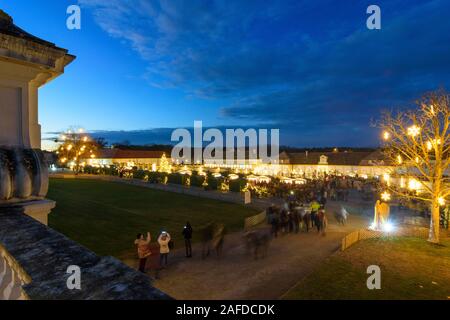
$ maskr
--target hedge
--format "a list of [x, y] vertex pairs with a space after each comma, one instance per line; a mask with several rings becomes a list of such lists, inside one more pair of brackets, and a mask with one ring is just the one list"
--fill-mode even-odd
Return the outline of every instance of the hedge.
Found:
[[190, 179], [190, 185], [193, 186], [198, 187], [202, 187], [205, 180], [205, 176], [202, 176], [197, 174], [193, 174]]
[[246, 179], [240, 178], [239, 179], [231, 180], [229, 182], [229, 190], [233, 192], [241, 192], [246, 185], [247, 182]]
[[206, 188], [208, 190], [218, 190], [223, 180], [222, 176], [217, 178], [211, 175], [208, 175], [207, 180], [207, 184], [208, 184]]
[[185, 175], [178, 173], [172, 173], [168, 175], [168, 183], [183, 185], [186, 185], [187, 177], [188, 179], [187, 175]]

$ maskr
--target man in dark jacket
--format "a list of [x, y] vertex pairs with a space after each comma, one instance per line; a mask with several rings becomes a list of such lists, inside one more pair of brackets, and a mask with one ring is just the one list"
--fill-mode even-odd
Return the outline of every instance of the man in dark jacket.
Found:
[[182, 232], [183, 236], [185, 240], [186, 253], [186, 257], [192, 257], [192, 251], [191, 242], [193, 231], [193, 230], [189, 222], [187, 222]]

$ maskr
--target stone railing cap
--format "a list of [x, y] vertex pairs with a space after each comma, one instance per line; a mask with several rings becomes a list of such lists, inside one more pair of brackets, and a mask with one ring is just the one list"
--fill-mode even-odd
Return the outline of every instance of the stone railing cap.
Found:
[[[54, 300], [69, 299], [81, 300], [89, 299], [110, 300], [108, 299], [137, 300], [170, 299], [170, 297], [152, 286], [149, 277], [127, 266], [113, 257], [101, 257], [52, 229], [47, 227], [22, 213], [17, 209], [0, 208], [0, 242], [21, 266], [31, 279], [30, 283], [23, 286], [25, 293], [32, 299], [50, 299]], [[69, 275], [66, 269], [71, 265], [78, 265], [81, 270], [81, 290], [69, 290], [66, 285]]]

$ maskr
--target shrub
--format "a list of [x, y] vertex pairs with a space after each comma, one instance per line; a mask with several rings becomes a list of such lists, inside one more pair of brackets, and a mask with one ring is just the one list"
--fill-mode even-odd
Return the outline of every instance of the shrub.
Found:
[[119, 175], [119, 171], [117, 167], [115, 166], [111, 166], [108, 168], [109, 167], [105, 168], [104, 167], [105, 172], [104, 174], [112, 175], [113, 176], [117, 176]]
[[134, 170], [133, 175], [134, 178], [137, 179], [144, 180], [145, 177], [148, 176], [149, 172], [146, 170]]
[[88, 174], [92, 174], [93, 172], [93, 167], [89, 166], [85, 166], [83, 169], [83, 173]]
[[240, 178], [239, 179], [231, 180], [229, 182], [229, 190], [233, 192], [241, 192], [246, 185], [246, 179]]
[[202, 176], [197, 174], [193, 174], [191, 177], [190, 181], [190, 185], [193, 186], [198, 187], [202, 187], [205, 180], [205, 176]]
[[83, 173], [90, 174], [99, 175], [97, 174], [102, 174], [102, 172], [103, 168], [96, 167], [90, 166], [85, 166], [83, 169]]
[[172, 173], [168, 175], [168, 183], [174, 184], [185, 185], [186, 183], [186, 175], [184, 175], [177, 173]]
[[151, 171], [153, 172], [148, 172], [148, 182], [151, 183], [166, 183], [166, 181], [167, 173], [161, 172], [155, 172]]
[[221, 177], [216, 178], [213, 176], [212, 175], [208, 175], [207, 180], [207, 184], [209, 185], [205, 188], [208, 190], [218, 190], [223, 180], [223, 178]]

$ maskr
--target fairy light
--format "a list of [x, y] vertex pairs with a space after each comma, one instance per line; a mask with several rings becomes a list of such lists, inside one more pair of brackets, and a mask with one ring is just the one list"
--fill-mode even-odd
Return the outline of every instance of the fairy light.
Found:
[[413, 137], [417, 137], [415, 136], [419, 135], [420, 131], [421, 131], [420, 127], [419, 127], [415, 125], [412, 125], [414, 126], [410, 126], [407, 130], [408, 130], [408, 135], [409, 135]]
[[388, 201], [391, 199], [391, 195], [386, 191], [385, 191], [381, 194], [381, 198], [382, 200], [387, 202]]
[[426, 145], [429, 152], [430, 151], [431, 151], [434, 145], [435, 146], [439, 146], [441, 144], [441, 140], [442, 139], [438, 138], [436, 139], [435, 139], [427, 141]]
[[390, 175], [388, 173], [384, 173], [386, 174], [383, 174], [383, 178], [385, 182], [386, 182], [389, 187], [390, 183]]
[[414, 190], [417, 191], [420, 187], [420, 182], [417, 180], [413, 178], [412, 178], [409, 180], [408, 187], [410, 190]]

